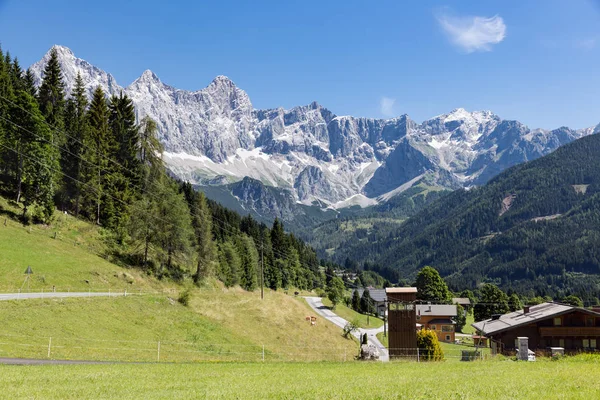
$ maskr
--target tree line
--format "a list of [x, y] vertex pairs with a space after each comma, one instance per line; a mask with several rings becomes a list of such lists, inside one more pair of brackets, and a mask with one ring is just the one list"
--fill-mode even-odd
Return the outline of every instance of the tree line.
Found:
[[264, 276], [264, 285], [270, 289], [288, 288], [311, 289], [325, 286], [325, 276], [314, 249], [293, 235], [285, 233], [283, 225], [277, 218], [270, 227], [256, 221], [250, 216], [242, 216], [209, 200], [189, 183], [176, 180], [168, 172], [162, 160], [163, 149], [159, 140], [156, 122], [146, 116], [138, 121], [132, 100], [124, 93], [108, 96], [99, 85], [88, 98], [82, 75], [77, 75], [74, 86], [70, 91], [65, 85], [57, 53], [53, 48], [44, 69], [41, 84], [37, 88], [32, 70], [23, 71], [17, 59], [0, 50], [0, 192], [22, 208], [21, 219], [24, 223], [51, 223], [56, 208], [101, 226], [110, 253], [118, 262], [137, 267], [157, 276], [178, 279], [191, 278], [197, 283], [206, 278], [217, 277], [227, 286], [239, 285], [247, 290], [255, 290]]

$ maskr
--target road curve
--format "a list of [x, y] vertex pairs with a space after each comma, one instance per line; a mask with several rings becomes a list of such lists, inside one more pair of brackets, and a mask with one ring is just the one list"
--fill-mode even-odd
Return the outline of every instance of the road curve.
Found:
[[[341, 328], [345, 327], [348, 321], [337, 315], [327, 307], [323, 305], [321, 297], [304, 297], [309, 305], [319, 314], [323, 317]], [[368, 340], [371, 344], [376, 346], [380, 354], [380, 361], [386, 362], [389, 361], [389, 354], [387, 348], [377, 339], [376, 334], [384, 331], [383, 325], [382, 327], [374, 329], [367, 329], [359, 328], [357, 331], [353, 332], [353, 336], [360, 340], [360, 337], [367, 332]]]

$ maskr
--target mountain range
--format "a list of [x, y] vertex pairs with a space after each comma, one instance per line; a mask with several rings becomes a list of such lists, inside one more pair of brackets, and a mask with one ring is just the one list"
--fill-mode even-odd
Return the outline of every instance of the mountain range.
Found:
[[[405, 115], [389, 119], [378, 119], [336, 115], [316, 102], [287, 110], [282, 108], [260, 110], [254, 108], [248, 95], [225, 76], [218, 76], [204, 89], [193, 91], [178, 89], [164, 83], [149, 69], [127, 87], [120, 86], [112, 75], [76, 56], [67, 47], [55, 46], [68, 93], [73, 86], [77, 73], [81, 73], [89, 94], [99, 84], [109, 96], [123, 92], [133, 99], [138, 118], [148, 115], [158, 123], [159, 137], [165, 148], [164, 160], [173, 174], [210, 193], [229, 196], [241, 209], [260, 217], [279, 217], [291, 222], [298, 215], [319, 214], [321, 219], [330, 218], [338, 210], [354, 206], [367, 207], [383, 203], [419, 183], [451, 189], [465, 188], [483, 184], [508, 167], [540, 157], [571, 141], [599, 131], [600, 126], [577, 130], [563, 127], [552, 130], [532, 129], [517, 121], [505, 120], [489, 111], [468, 112], [461, 107], [418, 124]], [[41, 82], [44, 66], [50, 56], [49, 52], [31, 67], [37, 84]]]
[[595, 303], [600, 296], [600, 161], [600, 135], [590, 135], [563, 146], [552, 153], [533, 161], [514, 166], [504, 171], [484, 185], [470, 190], [459, 189], [428, 205], [403, 223], [383, 233], [376, 229], [370, 229], [358, 235], [358, 240], [337, 249], [332, 255], [338, 260], [350, 259], [398, 272], [405, 278], [414, 278], [419, 269], [428, 265], [436, 267], [454, 291], [477, 287], [484, 282], [493, 282], [506, 289], [529, 295], [548, 295], [555, 298], [575, 293], [590, 303]]

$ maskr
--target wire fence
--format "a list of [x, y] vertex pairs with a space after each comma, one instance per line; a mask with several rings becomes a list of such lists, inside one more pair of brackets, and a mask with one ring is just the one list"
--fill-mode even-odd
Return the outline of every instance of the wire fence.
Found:
[[232, 362], [307, 362], [330, 361], [342, 362], [354, 360], [356, 354], [347, 348], [315, 346], [271, 346], [247, 344], [188, 342], [176, 342], [168, 341], [95, 339], [67, 337], [24, 336], [0, 334], [0, 357], [14, 358], [126, 362], [205, 362], [209, 361]]

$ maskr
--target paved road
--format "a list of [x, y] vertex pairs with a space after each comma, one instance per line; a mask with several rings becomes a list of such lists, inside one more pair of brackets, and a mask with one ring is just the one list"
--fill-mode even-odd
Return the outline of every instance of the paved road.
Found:
[[[345, 327], [348, 321], [342, 318], [337, 315], [327, 307], [323, 305], [321, 297], [305, 297], [308, 304], [320, 315], [341, 328]], [[360, 328], [352, 334], [359, 340], [364, 333], [367, 333], [368, 339], [369, 342], [378, 348], [380, 355], [380, 360], [384, 362], [389, 361], [389, 354], [387, 348], [377, 339], [376, 334], [384, 331], [383, 325], [382, 327], [374, 329], [364, 329]]]
[[0, 301], [5, 300], [33, 299], [44, 298], [61, 298], [84, 297], [113, 297], [124, 296], [128, 295], [123, 291], [118, 292], [60, 292], [26, 293], [16, 293], [0, 294]]

